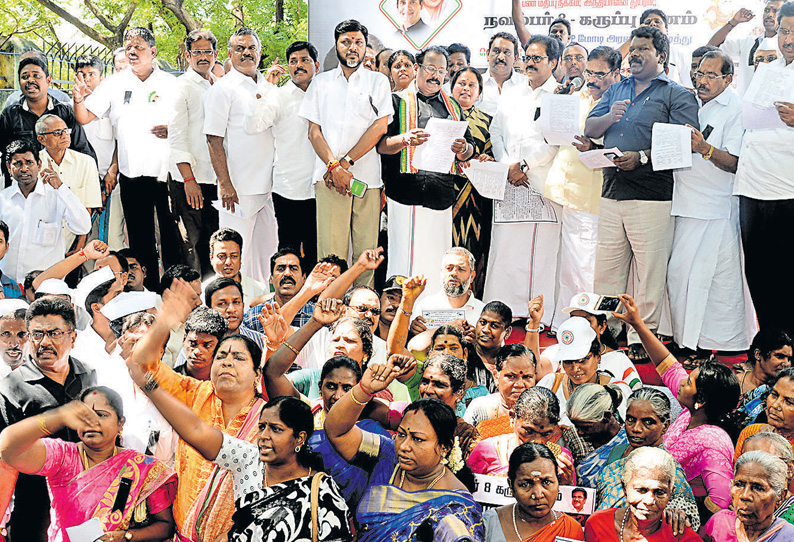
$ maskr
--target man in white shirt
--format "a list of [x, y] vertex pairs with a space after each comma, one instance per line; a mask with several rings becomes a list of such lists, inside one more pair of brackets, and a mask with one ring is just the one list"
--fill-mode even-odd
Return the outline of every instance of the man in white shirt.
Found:
[[50, 168], [41, 169], [42, 164], [32, 142], [19, 140], [11, 143], [6, 150], [7, 166], [14, 183], [0, 193], [0, 219], [8, 224], [10, 231], [6, 256], [0, 262], [0, 269], [11, 278], [24, 277], [29, 271], [47, 268], [62, 259], [66, 250], [62, 224], [64, 220], [67, 228], [76, 235], [86, 235], [91, 229], [90, 216], [76, 195], [64, 185], [55, 171]]
[[483, 85], [479, 100], [475, 104], [477, 108], [493, 117], [496, 113], [500, 97], [504, 91], [510, 88], [525, 88], [528, 84], [527, 76], [514, 71], [514, 63], [519, 56], [521, 49], [514, 35], [506, 32], [499, 32], [490, 37], [488, 49], [489, 70], [483, 77]]
[[[776, 102], [779, 117], [787, 126], [779, 128], [747, 130], [744, 137], [734, 185], [734, 194], [740, 196], [740, 217], [746, 277], [761, 328], [776, 327], [794, 333], [794, 314], [786, 310], [780, 299], [780, 286], [790, 284], [789, 266], [772, 264], [768, 257], [781, 251], [781, 243], [793, 236], [792, 218], [794, 211], [794, 110], [794, 92], [788, 87], [783, 100]], [[770, 68], [794, 70], [794, 3], [788, 2], [783, 5], [778, 13], [778, 45], [783, 57], [769, 64]]]
[[708, 45], [719, 47], [733, 59], [735, 70], [735, 82], [738, 95], [743, 96], [751, 82], [755, 67], [755, 53], [765, 38], [771, 38], [777, 35], [778, 24], [777, 15], [784, 2], [783, 0], [768, 0], [765, 5], [762, 16], [763, 34], [756, 36], [754, 32], [749, 35], [741, 37], [729, 37], [729, 35], [738, 25], [751, 21], [755, 16], [751, 10], [742, 8], [735, 12], [732, 18], [710, 38]]
[[[254, 299], [269, 292], [268, 288], [262, 283], [242, 273], [243, 238], [236, 230], [229, 228], [222, 228], [212, 234], [209, 242], [210, 252], [210, 260], [215, 274], [202, 283], [202, 293], [208, 284], [217, 278], [225, 277], [238, 281], [243, 289], [244, 303], [246, 310]], [[253, 238], [250, 242], [256, 242]]]
[[210, 203], [217, 198], [216, 177], [211, 162], [206, 139], [203, 133], [204, 123], [204, 95], [217, 80], [211, 71], [217, 57], [217, 40], [210, 30], [193, 30], [185, 39], [185, 57], [190, 66], [177, 80], [177, 86], [173, 102], [174, 116], [169, 129], [168, 139], [170, 148], [170, 170], [169, 191], [183, 238], [183, 262], [202, 273], [209, 273], [211, 269], [207, 249], [209, 238], [218, 227], [218, 212]]
[[257, 69], [261, 54], [261, 43], [255, 31], [242, 26], [229, 39], [228, 51], [233, 68], [206, 93], [204, 131], [208, 144], [213, 167], [218, 180], [219, 193], [223, 206], [219, 219], [219, 227], [237, 230], [247, 241], [243, 255], [245, 274], [265, 284], [269, 281], [269, 257], [277, 250], [278, 234], [271, 192], [274, 145], [272, 129], [251, 135], [245, 129], [245, 117], [257, 95], [262, 93], [271, 85]]
[[[313, 177], [317, 209], [318, 259], [330, 254], [349, 255], [352, 236], [352, 254], [358, 254], [377, 245], [382, 181], [380, 160], [374, 148], [386, 130], [393, 114], [391, 93], [388, 81], [381, 73], [367, 70], [362, 67], [368, 36], [367, 28], [356, 20], [345, 20], [334, 29], [336, 54], [340, 62], [339, 67], [316, 76], [307, 91], [298, 114], [309, 122], [309, 138], [317, 156]], [[372, 272], [368, 271], [359, 277], [360, 284], [370, 284], [373, 278]]]
[[[706, 350], [697, 357], [708, 358], [712, 350], [743, 351], [748, 349], [757, 329], [752, 303], [747, 292], [742, 267], [738, 199], [733, 196], [733, 182], [743, 134], [741, 99], [731, 90], [734, 67], [732, 57], [720, 50], [704, 54], [695, 75], [697, 93], [700, 103], [699, 122], [702, 131], [692, 130], [693, 167], [676, 170], [671, 213], [675, 218], [675, 231], [667, 276], [667, 289], [670, 300], [673, 336], [677, 345], [693, 350]], [[663, 335], [671, 334], [661, 329]]]
[[91, 325], [77, 333], [73, 349], [74, 355], [86, 364], [97, 370], [108, 362], [116, 347], [116, 337], [110, 327], [110, 320], [100, 312], [101, 308], [123, 291], [123, 288], [109, 265], [86, 276], [77, 286], [75, 294], [75, 306], [85, 309], [91, 320]]
[[313, 182], [314, 162], [311, 158], [315, 153], [308, 137], [308, 121], [298, 115], [306, 91], [319, 69], [318, 54], [316, 49], [310, 42], [296, 41], [287, 48], [286, 55], [290, 80], [282, 87], [274, 86], [284, 71], [283, 67], [275, 66], [269, 70], [267, 76], [273, 85], [264, 85], [246, 116], [246, 132], [256, 134], [272, 129], [275, 146], [273, 169], [273, 200], [279, 235], [279, 249], [290, 248], [300, 251], [310, 259], [315, 259], [317, 252], [317, 224]]
[[[75, 114], [78, 121], [85, 125], [97, 118], [109, 116], [115, 129], [121, 196], [131, 248], [140, 254], [148, 270], [159, 269], [154, 217], [157, 211], [164, 268], [179, 260], [178, 238], [169, 204], [167, 178], [169, 152], [167, 133], [172, 114], [171, 102], [176, 86], [176, 78], [153, 65], [157, 52], [154, 35], [147, 28], [129, 28], [125, 34], [125, 49], [131, 67], [108, 78], [87, 96], [85, 83], [77, 77], [73, 91]], [[147, 288], [156, 289], [159, 277], [152, 271], [147, 277]]]
[[19, 299], [1, 299], [0, 304], [0, 380], [4, 377], [23, 364], [25, 360], [28, 340], [28, 334], [25, 322], [27, 303]]
[[[56, 171], [61, 180], [80, 200], [83, 205], [90, 214], [100, 209], [103, 205], [96, 162], [89, 156], [70, 149], [70, 140], [69, 135], [71, 131], [63, 120], [52, 114], [46, 114], [41, 116], [36, 124], [35, 129], [39, 143], [45, 147], [39, 152], [39, 157], [42, 163]], [[64, 229], [65, 244], [67, 251], [78, 251], [86, 246], [87, 236], [74, 237], [68, 229]]]
[[[497, 113], [491, 125], [491, 136], [496, 160], [510, 165], [505, 200], [524, 196], [529, 189], [537, 203], [547, 208], [547, 215], [553, 215], [555, 222], [527, 223], [494, 223], [489, 257], [488, 272], [483, 298], [487, 300], [500, 300], [511, 308], [513, 315], [528, 316], [528, 301], [537, 295], [543, 294], [546, 308], [542, 322], [547, 328], [553, 325], [561, 226], [559, 218], [563, 209], [560, 205], [544, 198], [545, 181], [558, 148], [546, 143], [540, 129], [541, 101], [543, 94], [552, 94], [558, 86], [553, 74], [561, 55], [560, 40], [536, 34], [530, 38], [526, 51], [528, 85], [524, 88], [512, 90], [501, 99]], [[495, 215], [499, 214], [499, 206], [506, 203], [496, 202]]]

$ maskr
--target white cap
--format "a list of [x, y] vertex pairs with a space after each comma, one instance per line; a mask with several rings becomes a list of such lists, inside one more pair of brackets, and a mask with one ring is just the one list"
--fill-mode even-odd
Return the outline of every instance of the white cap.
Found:
[[78, 307], [85, 308], [85, 302], [89, 294], [97, 287], [104, 283], [115, 279], [115, 275], [109, 265], [91, 273], [82, 279], [75, 289], [74, 305]]
[[100, 312], [111, 321], [139, 312], [146, 311], [155, 307], [157, 299], [157, 294], [148, 290], [143, 292], [123, 292], [115, 297], [100, 309]]
[[61, 279], [51, 278], [43, 281], [36, 291], [37, 294], [66, 295], [71, 298], [74, 294], [74, 291]]
[[777, 37], [768, 37], [763, 39], [756, 50], [768, 51], [772, 50], [780, 53], [779, 48], [779, 43]]
[[564, 313], [569, 314], [575, 310], [581, 310], [594, 315], [605, 315], [610, 316], [609, 312], [600, 310], [596, 310], [596, 306], [601, 296], [597, 294], [589, 292], [575, 294], [571, 299], [570, 306], [563, 309]]
[[20, 299], [12, 299], [9, 298], [5, 299], [0, 299], [0, 318], [14, 312], [20, 309], [28, 309], [28, 304], [24, 300]]
[[571, 317], [560, 325], [557, 332], [559, 346], [557, 356], [557, 360], [579, 360], [585, 358], [590, 351], [593, 341], [598, 337], [587, 319], [580, 317]]

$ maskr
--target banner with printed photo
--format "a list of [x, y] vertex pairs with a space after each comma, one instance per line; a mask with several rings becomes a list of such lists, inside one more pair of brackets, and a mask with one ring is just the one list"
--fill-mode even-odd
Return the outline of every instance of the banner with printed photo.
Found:
[[[481, 68], [487, 67], [486, 51], [489, 38], [496, 32], [505, 31], [515, 34], [511, 0], [424, 0], [418, 9], [415, 1], [397, 0], [309, 0], [309, 40], [319, 49], [324, 70], [338, 65], [334, 49], [334, 28], [341, 21], [352, 17], [367, 26], [374, 45], [417, 52], [428, 45], [446, 45], [459, 41], [472, 49], [472, 65]], [[735, 11], [742, 7], [750, 8], [756, 15], [753, 21], [740, 25], [731, 33], [731, 37], [761, 32], [763, 0], [603, 0], [522, 0], [524, 19], [531, 33], [547, 34], [551, 22], [558, 17], [566, 17], [572, 24], [572, 39], [591, 49], [599, 45], [620, 46], [639, 23], [640, 14], [647, 8], [658, 7], [668, 15], [670, 42], [688, 51], [705, 44], [712, 35], [729, 20]]]

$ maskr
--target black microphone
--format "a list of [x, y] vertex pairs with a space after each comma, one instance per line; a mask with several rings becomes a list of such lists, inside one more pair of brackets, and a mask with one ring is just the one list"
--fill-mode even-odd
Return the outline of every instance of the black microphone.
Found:
[[570, 94], [572, 90], [577, 90], [581, 88], [584, 84], [584, 80], [581, 76], [577, 76], [561, 87], [555, 91], [555, 94]]

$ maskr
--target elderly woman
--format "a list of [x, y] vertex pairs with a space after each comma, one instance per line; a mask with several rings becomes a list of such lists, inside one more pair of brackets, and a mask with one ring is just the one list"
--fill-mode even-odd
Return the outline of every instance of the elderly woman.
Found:
[[553, 542], [561, 537], [570, 540], [584, 540], [582, 529], [578, 522], [566, 514], [553, 511], [553, 506], [558, 501], [560, 480], [557, 475], [558, 466], [555, 457], [546, 446], [534, 443], [525, 443], [518, 447], [511, 453], [509, 461], [508, 478], [513, 495], [516, 500], [514, 504], [488, 510], [483, 514], [488, 542], [505, 542], [509, 539], [514, 541]]
[[363, 464], [371, 474], [361, 502], [357, 508], [358, 540], [362, 542], [423, 539], [484, 542], [481, 509], [455, 473], [463, 466], [454, 439], [455, 415], [450, 406], [434, 398], [419, 399], [406, 408], [394, 439], [375, 435], [360, 429], [355, 423], [376, 392], [386, 387], [401, 371], [390, 358], [386, 365], [369, 364], [361, 381], [331, 408], [325, 423], [326, 435], [340, 456], [352, 464]]
[[[642, 447], [657, 447], [664, 449], [663, 436], [670, 424], [670, 402], [666, 394], [656, 389], [645, 387], [634, 391], [628, 400], [625, 427], [628, 442], [614, 447], [607, 459], [607, 464], [597, 480], [597, 509], [625, 507], [625, 495], [621, 481], [629, 453]], [[697, 506], [683, 468], [677, 463], [670, 504], [670, 508], [682, 510], [686, 513], [694, 530], [700, 529], [700, 522]]]
[[672, 494], [676, 465], [674, 458], [667, 451], [654, 447], [643, 447], [632, 452], [628, 457], [621, 482], [626, 496], [626, 505], [621, 508], [613, 508], [597, 511], [588, 520], [585, 526], [585, 540], [589, 542], [620, 542], [634, 540], [642, 540], [648, 542], [696, 542], [702, 539], [688, 527], [682, 528], [683, 532], [676, 537], [671, 526], [665, 520], [664, 513]]
[[741, 455], [736, 462], [734, 478], [731, 488], [733, 510], [723, 510], [714, 515], [706, 525], [703, 531], [705, 542], [781, 542], [794, 540], [794, 526], [774, 515], [776, 508], [786, 497], [787, 466], [781, 459], [762, 451], [751, 451]]
[[688, 374], [656, 336], [642, 321], [635, 301], [629, 295], [620, 295], [621, 300], [626, 312], [612, 315], [634, 327], [645, 349], [665, 384], [685, 409], [671, 425], [663, 439], [666, 448], [684, 469], [699, 506], [701, 521], [720, 510], [728, 507], [730, 503], [730, 485], [733, 472], [732, 465], [733, 445], [729, 435], [723, 428], [730, 413], [737, 404], [740, 393], [738, 380], [735, 374], [723, 364], [713, 361], [706, 362]]
[[407, 89], [410, 84], [414, 81], [418, 67], [415, 56], [411, 53], [405, 50], [398, 50], [391, 54], [387, 63], [390, 75], [390, 80], [393, 92], [399, 93], [401, 91]]
[[467, 462], [474, 473], [504, 476], [508, 471], [508, 460], [514, 450], [523, 443], [532, 442], [546, 445], [553, 451], [562, 470], [563, 483], [570, 485], [575, 484], [575, 476], [573, 472], [573, 457], [570, 451], [562, 445], [566, 434], [570, 435], [576, 433], [570, 428], [558, 425], [560, 417], [559, 402], [554, 394], [549, 389], [536, 387], [523, 392], [516, 403], [515, 410], [514, 429], [509, 433], [487, 438], [478, 443]]
[[754, 423], [743, 429], [738, 439], [734, 460], [740, 455], [744, 441], [754, 434], [764, 431], [769, 431], [779, 434], [785, 438], [794, 446], [794, 405], [794, 368], [781, 369], [768, 383], [769, 391], [766, 397], [764, 412], [759, 416], [759, 422], [765, 418], [765, 423]]
[[762, 432], [754, 435], [745, 440], [743, 446], [742, 453], [746, 453], [750, 451], [764, 451], [782, 460], [787, 465], [787, 479], [786, 483], [788, 488], [787, 496], [777, 508], [775, 512], [775, 517], [779, 517], [785, 520], [789, 523], [794, 524], [794, 496], [791, 491], [792, 485], [792, 481], [794, 481], [794, 452], [790, 443], [784, 438], [778, 434], [770, 432]]
[[525, 390], [533, 387], [535, 383], [536, 360], [533, 352], [525, 346], [520, 344], [510, 344], [502, 347], [496, 357], [497, 379], [498, 392], [474, 399], [468, 407], [463, 419], [478, 428], [482, 437], [485, 438], [511, 432], [510, 415], [518, 398]]

